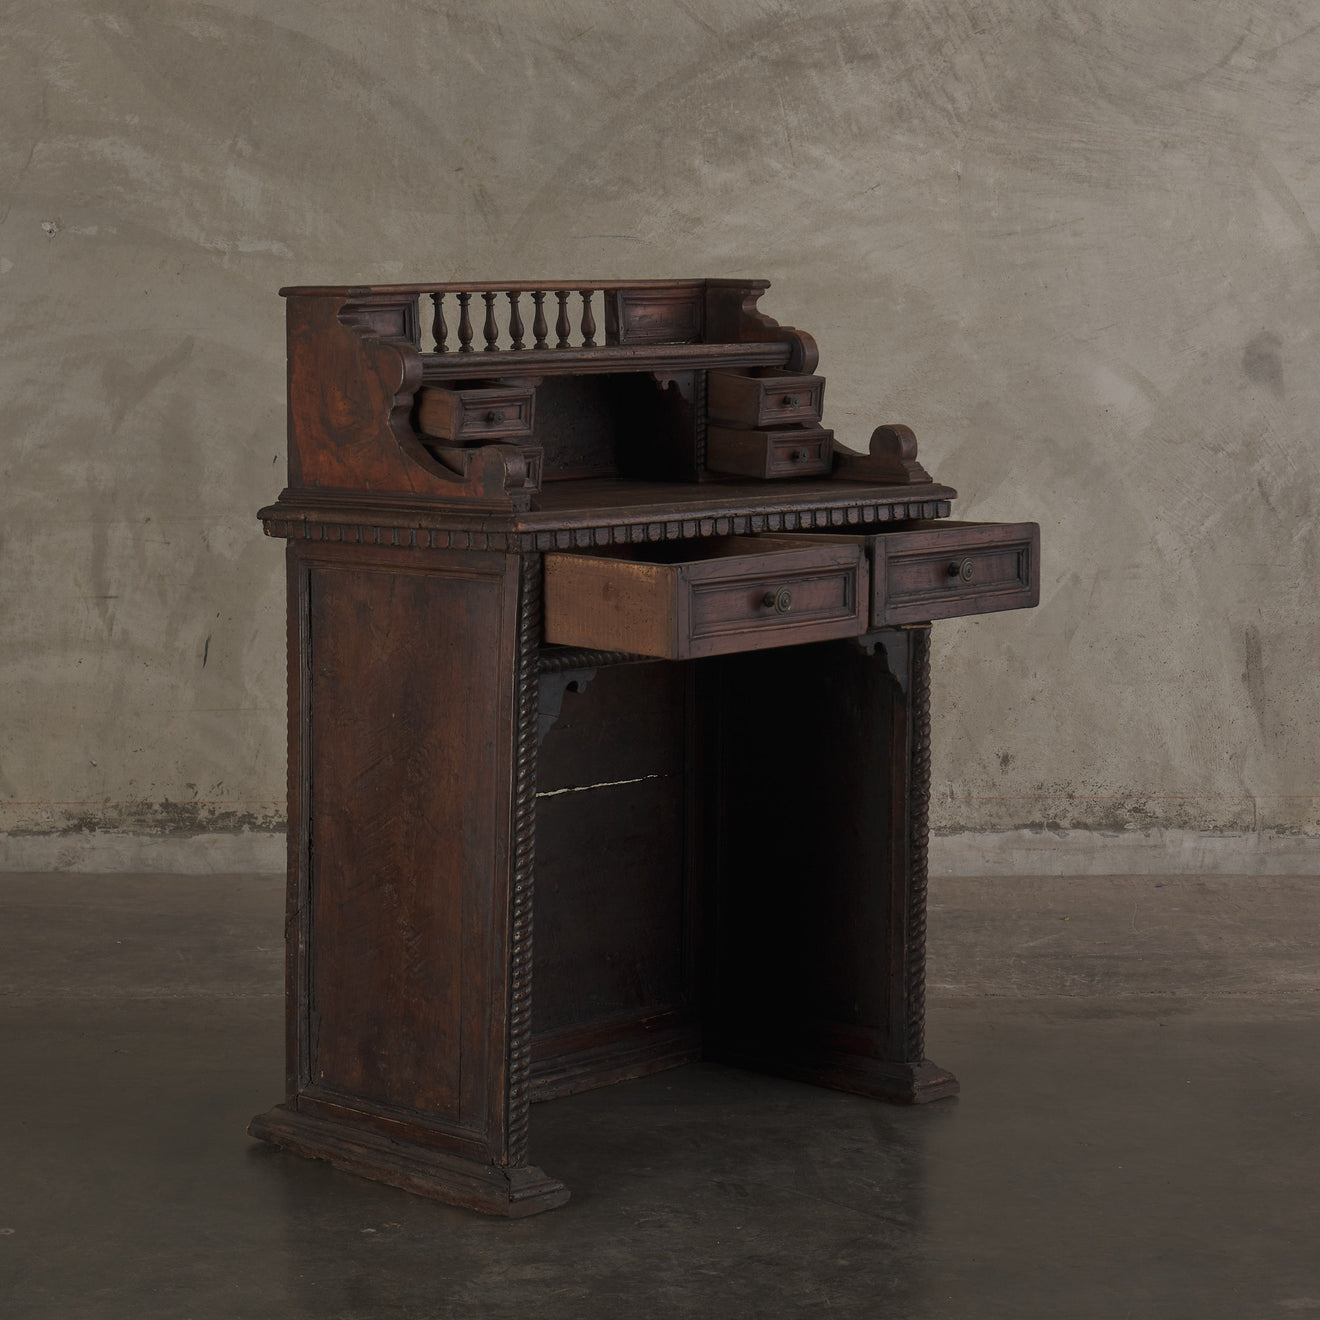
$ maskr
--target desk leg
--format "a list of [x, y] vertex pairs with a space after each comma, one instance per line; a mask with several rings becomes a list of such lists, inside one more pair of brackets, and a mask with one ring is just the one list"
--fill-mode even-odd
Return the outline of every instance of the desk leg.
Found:
[[716, 729], [717, 822], [709, 860], [711, 932], [707, 1057], [898, 1102], [919, 1103], [956, 1094], [957, 1079], [924, 1057], [927, 830], [930, 786], [929, 627], [885, 630], [862, 640], [786, 648], [724, 659], [714, 679], [713, 719]]
[[892, 1056], [888, 1063], [894, 1071], [896, 1088], [890, 1099], [920, 1103], [957, 1094], [960, 1085], [952, 1074], [925, 1059], [925, 1009], [929, 812], [931, 786], [930, 627], [926, 626], [883, 632], [879, 644], [896, 685], [891, 778], [895, 820], [904, 820], [905, 829], [894, 829], [890, 879], [894, 894], [890, 946], [894, 959], [891, 1024]]

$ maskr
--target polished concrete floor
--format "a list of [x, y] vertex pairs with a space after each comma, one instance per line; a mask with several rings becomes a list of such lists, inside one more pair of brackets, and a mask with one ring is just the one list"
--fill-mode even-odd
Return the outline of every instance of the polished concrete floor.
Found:
[[1202, 878], [946, 881], [932, 887], [930, 1056], [960, 1075], [962, 1097], [910, 1110], [713, 1066], [692, 1067], [534, 1108], [533, 1158], [575, 1190], [564, 1209], [517, 1223], [487, 1219], [373, 1184], [249, 1141], [244, 1123], [281, 1091], [280, 889], [269, 877], [0, 876], [0, 1317], [150, 1320], [454, 1317], [811, 1317], [1215, 1320], [1320, 1314], [1320, 959], [1320, 880]]

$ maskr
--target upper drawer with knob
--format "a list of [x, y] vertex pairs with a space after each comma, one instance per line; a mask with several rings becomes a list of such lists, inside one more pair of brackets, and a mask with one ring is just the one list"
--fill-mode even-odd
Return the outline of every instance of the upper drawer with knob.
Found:
[[871, 569], [870, 627], [877, 628], [1033, 607], [1039, 603], [1039, 526], [1034, 523], [1006, 524], [933, 520], [896, 523], [894, 529], [869, 535], [808, 534], [802, 538], [817, 543], [851, 543], [867, 548]]
[[448, 388], [432, 386], [421, 389], [418, 407], [418, 428], [424, 435], [450, 441], [488, 440], [531, 437], [533, 428], [534, 390], [530, 387], [503, 386], [467, 388]]
[[748, 374], [714, 371], [708, 373], [707, 413], [712, 423], [753, 428], [777, 426], [801, 422], [817, 422], [822, 416], [824, 377], [796, 374], [781, 369], [763, 368]]
[[872, 623], [877, 627], [1033, 607], [1039, 603], [1039, 526], [1034, 523], [1003, 524], [937, 521], [903, 523], [903, 529], [870, 537], [873, 570]]

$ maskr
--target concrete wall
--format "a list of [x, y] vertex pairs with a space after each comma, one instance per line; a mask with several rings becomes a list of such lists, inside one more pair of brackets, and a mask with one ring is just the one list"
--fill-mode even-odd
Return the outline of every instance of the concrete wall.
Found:
[[914, 425], [927, 467], [961, 491], [961, 517], [1040, 520], [1046, 549], [1040, 610], [939, 626], [935, 826], [944, 831], [1077, 830], [1320, 835], [1317, 777], [1317, 317], [1320, 312], [1320, 28], [1303, 0], [923, 0], [850, 4], [780, 0], [376, 0], [18, 1], [3, 5], [0, 287], [3, 456], [0, 825], [19, 864], [75, 865], [108, 830], [127, 859], [141, 837], [263, 837], [284, 818], [282, 546], [263, 539], [253, 515], [283, 484], [282, 283], [501, 277], [753, 275], [772, 279], [765, 310], [817, 333], [829, 386], [826, 422], [858, 448], [882, 419]]

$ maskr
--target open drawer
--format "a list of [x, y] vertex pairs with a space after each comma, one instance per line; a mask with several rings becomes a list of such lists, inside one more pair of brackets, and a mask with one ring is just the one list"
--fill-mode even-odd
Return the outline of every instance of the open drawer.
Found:
[[811, 542], [797, 538], [731, 536], [604, 549], [596, 553], [547, 553], [544, 557], [544, 634], [548, 643], [621, 651], [673, 660], [856, 636], [868, 630], [869, 575], [863, 546], [846, 540]]
[[1034, 523], [1001, 524], [932, 520], [896, 523], [893, 530], [862, 536], [811, 534], [813, 544], [848, 543], [866, 548], [870, 561], [870, 626], [874, 628], [1033, 607], [1039, 603], [1039, 526]]

